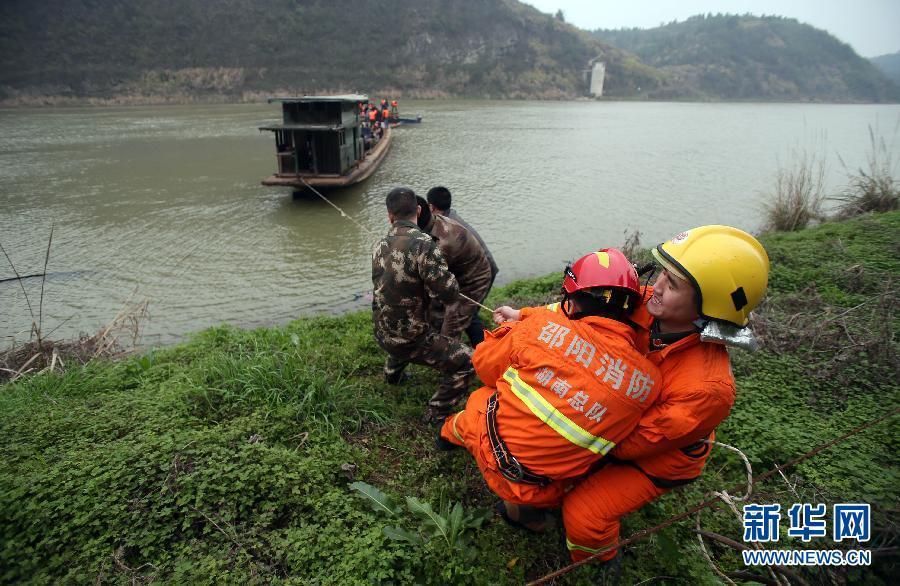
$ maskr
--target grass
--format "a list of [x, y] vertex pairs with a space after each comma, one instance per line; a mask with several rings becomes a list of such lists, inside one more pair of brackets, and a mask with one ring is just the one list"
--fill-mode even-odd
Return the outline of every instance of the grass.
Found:
[[[387, 584], [519, 584], [558, 569], [569, 563], [561, 529], [537, 537], [511, 529], [495, 517], [470, 532], [471, 544], [450, 549], [439, 538], [412, 543], [390, 539], [382, 530], [392, 525], [415, 529], [418, 519], [406, 510], [396, 519], [377, 513], [349, 485], [362, 480], [400, 502], [410, 496], [440, 512], [458, 501], [467, 515], [494, 502], [467, 453], [436, 453], [432, 429], [419, 423], [418, 416], [439, 379], [430, 369], [413, 367], [413, 380], [401, 387], [387, 386], [381, 379], [382, 354], [372, 338], [369, 312], [335, 317], [303, 318], [284, 327], [247, 331], [222, 326], [196, 334], [189, 342], [117, 361], [100, 360], [24, 377], [0, 387], [0, 459], [0, 582], [27, 582]], [[739, 393], [732, 415], [718, 429], [720, 440], [744, 449], [758, 474], [898, 405], [896, 282], [900, 269], [900, 212], [890, 212], [764, 238], [773, 266], [768, 300], [754, 318], [765, 348], [754, 355], [732, 352]], [[851, 502], [871, 502], [875, 519], [872, 549], [896, 543], [898, 429], [895, 418], [787, 471], [792, 487], [777, 479], [757, 488], [756, 502]], [[621, 583], [656, 582], [712, 584], [718, 580], [699, 554], [692, 521], [673, 526], [627, 549]], [[702, 479], [625, 518], [623, 536], [653, 525], [743, 478], [741, 462], [724, 450], [716, 450]], [[554, 299], [561, 276], [556, 274], [495, 289], [487, 305], [541, 303]], [[832, 571], [837, 582], [892, 583], [897, 557], [876, 557], [873, 568]], [[741, 541], [740, 524], [726, 511], [703, 512], [703, 528]], [[708, 545], [725, 571], [746, 570], [730, 548]], [[596, 568], [582, 568], [562, 578], [560, 584], [592, 584], [601, 578]], [[795, 569], [810, 583], [832, 582], [821, 569]], [[830, 549], [830, 540], [812, 546]]]
[[824, 192], [824, 161], [806, 152], [794, 152], [791, 165], [779, 168], [776, 174], [774, 191], [763, 205], [765, 221], [762, 232], [785, 232], [801, 230], [816, 222], [827, 219], [822, 210], [827, 199], [838, 201], [838, 206], [834, 214], [834, 219], [843, 220], [869, 213], [881, 213], [900, 209], [900, 185], [896, 179], [898, 160], [894, 153], [894, 145], [900, 126], [900, 120], [894, 131], [894, 138], [889, 146], [882, 136], [869, 127], [870, 147], [866, 157], [866, 166], [851, 171], [841, 159], [847, 178], [847, 184], [837, 195], [827, 196]]
[[824, 175], [824, 162], [806, 152], [793, 154], [794, 161], [791, 165], [779, 168], [776, 175], [775, 188], [770, 200], [764, 205], [766, 221], [765, 232], [782, 231], [794, 231], [804, 229], [812, 222], [821, 218], [825, 197], [823, 193]]
[[[887, 212], [900, 208], [900, 185], [895, 179], [898, 161], [882, 136], [877, 136], [870, 125], [869, 129], [870, 149], [867, 155], [867, 169], [860, 168], [854, 172], [848, 172], [849, 184], [841, 195], [836, 198], [841, 203], [838, 212], [839, 217], [846, 218], [873, 212]], [[898, 136], [896, 127], [894, 137]]]

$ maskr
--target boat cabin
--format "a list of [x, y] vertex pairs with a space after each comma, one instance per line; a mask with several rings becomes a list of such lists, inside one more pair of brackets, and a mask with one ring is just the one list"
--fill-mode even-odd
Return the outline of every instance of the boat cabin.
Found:
[[282, 106], [282, 125], [261, 127], [260, 131], [271, 131], [275, 134], [278, 170], [276, 175], [285, 176], [293, 175], [298, 176], [347, 175], [365, 154], [365, 144], [359, 117], [359, 102], [368, 102], [368, 96], [351, 94], [335, 96], [306, 96], [294, 98], [269, 98], [268, 103], [280, 102]]

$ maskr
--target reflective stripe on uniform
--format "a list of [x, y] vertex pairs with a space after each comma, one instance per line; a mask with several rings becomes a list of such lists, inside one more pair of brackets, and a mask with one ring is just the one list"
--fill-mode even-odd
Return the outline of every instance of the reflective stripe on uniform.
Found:
[[553, 312], [559, 312], [560, 304], [560, 302], [556, 302], [545, 306], [546, 309]]
[[452, 430], [455, 437], [460, 441], [464, 443], [464, 439], [460, 434], [457, 429], [456, 423], [459, 416], [463, 412], [459, 412], [453, 416], [452, 423]]
[[520, 378], [517, 370], [510, 366], [502, 377], [509, 383], [513, 392], [532, 412], [537, 417], [548, 425], [564, 438], [574, 444], [602, 456], [607, 454], [616, 444], [599, 436], [595, 436], [578, 425], [557, 409], [537, 391]]
[[608, 546], [601, 547], [595, 549], [572, 543], [567, 537], [566, 542], [567, 547], [570, 551], [575, 550], [583, 551], [591, 554], [595, 554], [599, 553], [607, 548]]

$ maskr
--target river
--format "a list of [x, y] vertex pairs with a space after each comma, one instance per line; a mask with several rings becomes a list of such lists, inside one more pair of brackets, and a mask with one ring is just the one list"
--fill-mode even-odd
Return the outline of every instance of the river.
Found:
[[[51, 225], [54, 230], [45, 283], [37, 278], [24, 280], [31, 311], [17, 281], [0, 282], [0, 348], [26, 339], [39, 315], [43, 332], [62, 339], [95, 332], [114, 317], [128, 299], [148, 300], [150, 316], [143, 324], [143, 344], [168, 344], [191, 332], [224, 322], [246, 327], [286, 323], [297, 316], [367, 307], [370, 288], [370, 251], [375, 238], [316, 197], [295, 199], [289, 189], [262, 187], [259, 180], [275, 171], [274, 138], [256, 127], [278, 122], [279, 104], [0, 110], [0, 243], [21, 275], [42, 273]], [[843, 189], [847, 172], [865, 164], [870, 148], [869, 127], [896, 143], [900, 105], [869, 105], [483, 101], [401, 101], [401, 115], [422, 114], [423, 124], [396, 129], [391, 152], [368, 182], [328, 197], [373, 233], [387, 232], [384, 197], [393, 185], [407, 185], [423, 195], [431, 185], [445, 185], [453, 191], [455, 209], [483, 235], [500, 265], [499, 283], [560, 270], [566, 261], [601, 246], [620, 245], [634, 229], [648, 246], [696, 224], [725, 223], [755, 232], [762, 224], [763, 204], [773, 189], [778, 169], [791, 166], [801, 152], [825, 161], [827, 194]], [[6, 257], [0, 257], [0, 279], [13, 276]]]

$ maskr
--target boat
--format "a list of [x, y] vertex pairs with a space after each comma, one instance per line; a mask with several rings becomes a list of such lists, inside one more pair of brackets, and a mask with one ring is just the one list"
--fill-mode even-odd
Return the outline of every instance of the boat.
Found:
[[377, 143], [359, 118], [359, 103], [368, 103], [368, 96], [359, 94], [330, 96], [311, 96], [280, 98], [269, 98], [267, 103], [281, 103], [283, 124], [259, 127], [259, 131], [270, 131], [275, 133], [277, 172], [262, 180], [262, 185], [292, 187], [299, 189], [331, 189], [347, 187], [363, 181], [373, 174], [388, 152], [391, 142], [391, 128], [386, 128]]
[[416, 118], [408, 118], [399, 117], [390, 119], [390, 125], [393, 127], [410, 124], [418, 124], [422, 122], [422, 116], [417, 114]]

